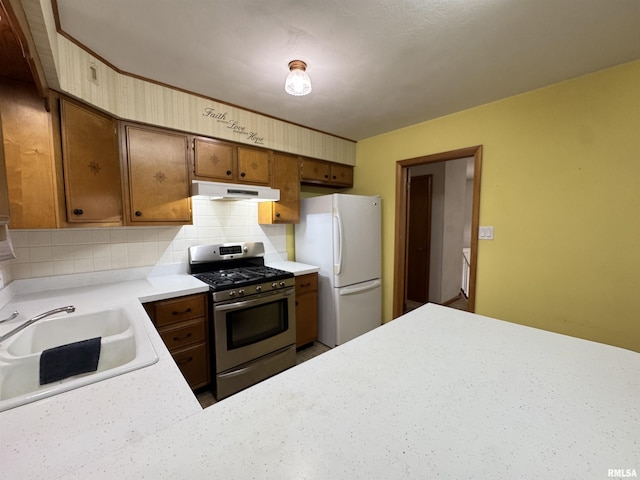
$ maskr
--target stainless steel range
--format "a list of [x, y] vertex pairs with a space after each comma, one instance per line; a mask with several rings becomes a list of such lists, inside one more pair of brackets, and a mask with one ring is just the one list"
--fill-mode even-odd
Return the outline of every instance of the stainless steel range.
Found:
[[189, 266], [191, 274], [209, 285], [212, 293], [211, 312], [212, 329], [212, 370], [215, 374], [215, 396], [219, 400], [295, 365], [296, 361], [295, 334], [295, 281], [292, 273], [264, 266], [264, 245], [260, 242], [250, 243], [230, 243], [191, 247], [189, 251]]

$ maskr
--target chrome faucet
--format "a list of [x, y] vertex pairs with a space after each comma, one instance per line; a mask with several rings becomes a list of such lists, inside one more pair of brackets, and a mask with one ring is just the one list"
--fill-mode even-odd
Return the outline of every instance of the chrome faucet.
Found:
[[55, 314], [64, 312], [71, 313], [75, 311], [75, 306], [70, 305], [68, 306], [62, 307], [51, 310], [35, 316], [7, 333], [1, 336], [0, 337], [0, 343], [10, 338], [16, 334], [23, 330], [32, 324], [44, 318]]

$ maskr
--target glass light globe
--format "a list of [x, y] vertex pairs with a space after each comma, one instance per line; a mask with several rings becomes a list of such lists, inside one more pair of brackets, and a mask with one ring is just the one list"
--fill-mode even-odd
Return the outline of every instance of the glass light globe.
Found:
[[295, 60], [289, 63], [290, 72], [287, 76], [285, 83], [285, 90], [288, 94], [296, 96], [303, 96], [309, 94], [312, 89], [309, 75], [305, 73], [306, 66], [305, 62]]

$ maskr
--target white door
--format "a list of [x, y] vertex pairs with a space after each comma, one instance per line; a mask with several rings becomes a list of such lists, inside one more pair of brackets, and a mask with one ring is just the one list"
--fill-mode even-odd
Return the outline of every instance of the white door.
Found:
[[363, 196], [340, 194], [335, 194], [333, 207], [334, 257], [334, 286], [341, 287], [381, 278], [381, 200], [379, 196]]
[[336, 345], [340, 345], [381, 325], [381, 280], [374, 280], [346, 287], [334, 289], [336, 312]]

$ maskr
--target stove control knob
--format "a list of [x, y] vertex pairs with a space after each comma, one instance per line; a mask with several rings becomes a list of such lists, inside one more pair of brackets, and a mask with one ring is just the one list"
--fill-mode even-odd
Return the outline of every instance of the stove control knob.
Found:
[[285, 283], [286, 282], [282, 281], [280, 283], [279, 281], [279, 286], [281, 287], [285, 287]]
[[245, 292], [244, 289], [240, 289], [238, 292], [239, 295], [244, 295]]
[[261, 285], [257, 285], [259, 286], [256, 286], [255, 290], [258, 292], [260, 292], [262, 290], [262, 286]]
[[277, 288], [277, 283], [275, 282], [274, 281], [271, 285], [272, 288]]
[[229, 298], [230, 297], [236, 296], [235, 295], [236, 292], [234, 291], [230, 291], [228, 294]]

